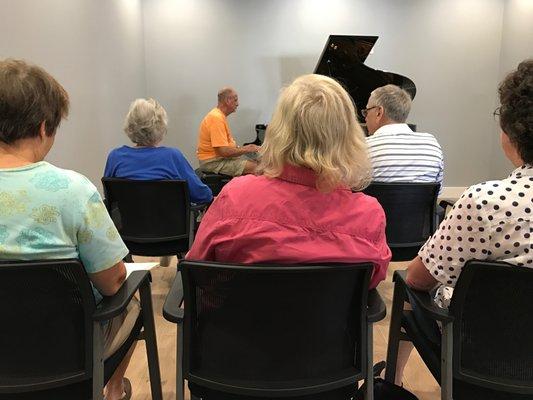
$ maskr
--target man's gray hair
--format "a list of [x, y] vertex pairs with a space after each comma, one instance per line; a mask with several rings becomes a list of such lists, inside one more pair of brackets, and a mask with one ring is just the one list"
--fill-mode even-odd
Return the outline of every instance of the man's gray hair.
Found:
[[391, 120], [398, 123], [403, 123], [406, 121], [410, 111], [411, 105], [411, 97], [406, 91], [395, 85], [389, 84], [375, 89], [371, 94], [368, 104], [371, 106], [379, 106], [383, 107], [385, 116]]
[[232, 95], [236, 94], [236, 92], [233, 88], [229, 87], [224, 87], [218, 91], [217, 97], [219, 103], [223, 102], [229, 97]]
[[156, 100], [139, 98], [132, 102], [125, 120], [124, 131], [133, 143], [142, 146], [153, 146], [160, 142], [167, 131], [168, 116], [165, 110]]

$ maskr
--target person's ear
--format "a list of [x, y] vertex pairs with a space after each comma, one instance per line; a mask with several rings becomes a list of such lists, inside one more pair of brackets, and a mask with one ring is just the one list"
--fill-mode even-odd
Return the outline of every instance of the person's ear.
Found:
[[39, 127], [39, 136], [41, 139], [41, 140], [45, 139], [47, 135], [46, 130], [46, 122], [44, 121], [42, 121]]

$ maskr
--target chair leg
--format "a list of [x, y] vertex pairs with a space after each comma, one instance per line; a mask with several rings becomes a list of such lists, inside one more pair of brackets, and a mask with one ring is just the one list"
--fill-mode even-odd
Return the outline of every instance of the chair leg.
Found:
[[147, 355], [149, 371], [152, 400], [162, 400], [162, 392], [161, 381], [157, 348], [157, 341], [155, 331], [151, 293], [149, 282], [140, 286], [141, 307], [143, 315], [143, 319], [144, 331]]
[[401, 325], [405, 295], [403, 288], [397, 283], [396, 283], [394, 287], [393, 301], [392, 306], [388, 342], [386, 364], [385, 380], [391, 383], [395, 383], [398, 354], [401, 337]]
[[103, 400], [104, 376], [103, 349], [103, 338], [101, 326], [100, 321], [93, 322], [93, 369], [92, 392], [92, 400]]
[[453, 388], [453, 322], [448, 323], [443, 325], [442, 331], [441, 354], [441, 400], [452, 400]]
[[183, 368], [183, 324], [177, 324], [177, 339], [176, 370], [176, 400], [184, 400], [184, 391]]
[[368, 322], [367, 327], [367, 372], [365, 381], [366, 385], [365, 396], [365, 400], [374, 400], [374, 393], [373, 360], [373, 324]]
[[196, 220], [194, 211], [190, 211], [189, 216], [189, 241], [188, 246], [189, 250], [191, 248], [194, 241], [194, 229]]

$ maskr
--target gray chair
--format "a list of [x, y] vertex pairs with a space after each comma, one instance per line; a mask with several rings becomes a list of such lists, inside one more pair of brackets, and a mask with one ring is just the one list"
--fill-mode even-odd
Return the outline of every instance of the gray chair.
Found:
[[[44, 260], [28, 262], [0, 262], [0, 317], [2, 321], [0, 332], [0, 399], [19, 400], [42, 399], [102, 399], [103, 387], [127, 353], [133, 342], [142, 336], [146, 344], [152, 399], [162, 400], [161, 384], [150, 287], [150, 275], [148, 271], [134, 271], [114, 296], [106, 298], [96, 307], [92, 286], [84, 269], [78, 260]], [[103, 342], [101, 324], [117, 316], [123, 312], [138, 289], [140, 293], [142, 311], [128, 339], [109, 359], [103, 361]]]
[[[430, 371], [441, 387], [441, 398], [459, 400], [503, 399], [516, 400], [533, 399], [533, 342], [530, 338], [533, 327], [533, 269], [512, 266], [508, 264], [471, 260], [465, 265], [456, 285], [449, 311], [435, 305], [429, 294], [411, 289], [406, 285], [406, 271], [396, 271], [393, 278], [395, 284], [387, 356], [386, 380], [394, 383], [399, 344], [403, 340], [412, 341]], [[404, 301], [409, 301], [414, 311], [403, 311]], [[435, 321], [439, 321], [443, 327], [441, 334]]]
[[[250, 265], [189, 261], [180, 262], [180, 269], [165, 302], [163, 314], [166, 319], [178, 324], [177, 351], [177, 400], [183, 399], [183, 381], [187, 379], [192, 398], [231, 400], [284, 398], [289, 399], [347, 399], [354, 395], [358, 381], [363, 379], [367, 382], [366, 399], [373, 399], [372, 353], [373, 323], [383, 319], [386, 313], [385, 306], [376, 290], [367, 291], [373, 264], [319, 265]], [[185, 310], [179, 307], [184, 298]]]
[[188, 251], [194, 240], [197, 213], [206, 208], [206, 204], [191, 205], [187, 182], [183, 180], [134, 180], [115, 178], [102, 178], [105, 196], [105, 202], [112, 219], [131, 254], [145, 256], [161, 256], [176, 255], [180, 258]]
[[392, 252], [392, 261], [405, 261], [410, 260], [416, 256], [420, 248], [435, 231], [438, 225], [437, 201], [440, 185], [436, 183], [391, 183], [373, 182], [364, 190], [365, 194], [375, 197], [383, 208], [386, 216], [386, 235], [388, 244]]

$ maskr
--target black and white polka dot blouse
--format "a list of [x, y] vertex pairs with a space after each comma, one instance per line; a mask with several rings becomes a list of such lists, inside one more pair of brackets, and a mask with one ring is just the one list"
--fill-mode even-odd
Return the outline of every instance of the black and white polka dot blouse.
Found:
[[533, 253], [531, 217], [533, 213], [533, 165], [524, 165], [515, 170], [508, 178], [500, 181], [489, 181], [472, 186], [464, 192], [443, 221], [436, 232], [424, 245], [419, 252], [422, 261], [434, 278], [441, 283], [435, 294], [435, 301], [443, 307], [448, 307], [454, 287], [464, 265], [469, 259], [504, 261], [518, 266], [533, 267]]

